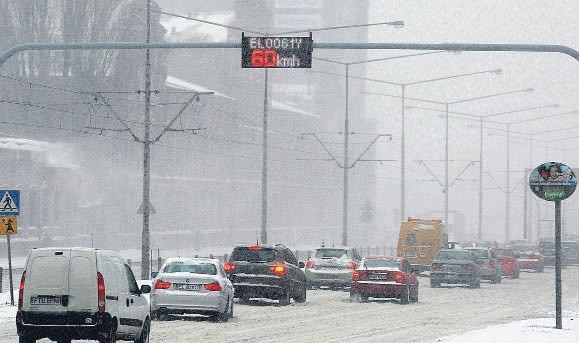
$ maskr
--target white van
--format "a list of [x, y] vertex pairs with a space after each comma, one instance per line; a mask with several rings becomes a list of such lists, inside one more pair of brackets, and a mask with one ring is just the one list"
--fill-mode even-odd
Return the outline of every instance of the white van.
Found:
[[131, 269], [117, 252], [88, 248], [42, 248], [31, 250], [20, 283], [16, 324], [20, 343], [34, 342], [38, 339], [47, 338], [59, 342], [69, 342], [73, 339], [88, 339], [97, 340], [102, 343], [113, 342], [119, 339], [145, 343], [149, 342], [150, 320], [149, 300], [142, 294], [149, 293], [152, 287], [144, 285], [139, 289]]

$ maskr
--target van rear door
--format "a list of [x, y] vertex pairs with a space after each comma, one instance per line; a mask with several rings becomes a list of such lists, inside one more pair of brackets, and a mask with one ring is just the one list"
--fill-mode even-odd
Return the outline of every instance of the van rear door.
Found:
[[69, 272], [70, 250], [66, 249], [43, 249], [33, 251], [28, 262], [23, 301], [23, 308], [25, 311], [44, 312], [61, 312], [66, 311], [67, 299], [69, 292], [69, 285], [68, 278]]
[[93, 250], [77, 250], [73, 249], [70, 253], [70, 259], [68, 283], [69, 284], [68, 301], [68, 311], [73, 312], [91, 312], [93, 313], [98, 311], [97, 269], [96, 252]]

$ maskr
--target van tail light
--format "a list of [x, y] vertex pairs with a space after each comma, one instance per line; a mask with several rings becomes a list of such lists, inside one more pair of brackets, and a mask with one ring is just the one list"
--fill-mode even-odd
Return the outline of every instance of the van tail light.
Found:
[[231, 263], [230, 264], [229, 262], [224, 264], [224, 270], [227, 272], [231, 272], [235, 271], [236, 267], [235, 264]]
[[280, 276], [285, 274], [287, 270], [287, 268], [285, 265], [281, 264], [276, 264], [269, 267], [270, 271], [272, 271], [275, 275]]
[[470, 271], [471, 270], [473, 269], [473, 266], [469, 264], [468, 265], [464, 265], [463, 268]]
[[315, 265], [313, 261], [309, 260], [308, 262], [307, 260], [306, 267], [307, 268], [313, 268]]
[[98, 311], [100, 312], [104, 312], [105, 310], [105, 303], [106, 299], [105, 292], [105, 286], [104, 279], [101, 273], [97, 271], [97, 280], [98, 300]]
[[397, 272], [395, 276], [395, 282], [398, 283], [403, 283], [404, 281], [404, 274], [401, 272]]
[[215, 281], [215, 282], [207, 284], [204, 285], [204, 288], [209, 291], [221, 291], [222, 289], [221, 284], [220, 286], [219, 282]]
[[23, 307], [23, 294], [24, 290], [25, 280], [26, 271], [24, 271], [22, 275], [21, 280], [19, 286], [18, 305], [18, 311], [21, 311]]
[[355, 262], [351, 262], [349, 263], [348, 264], [348, 269], [356, 269], [357, 267], [356, 263]]
[[431, 269], [436, 269], [441, 267], [441, 264], [434, 263], [431, 265]]
[[154, 289], [167, 289], [171, 287], [171, 282], [167, 282], [160, 279], [158, 279], [155, 283]]

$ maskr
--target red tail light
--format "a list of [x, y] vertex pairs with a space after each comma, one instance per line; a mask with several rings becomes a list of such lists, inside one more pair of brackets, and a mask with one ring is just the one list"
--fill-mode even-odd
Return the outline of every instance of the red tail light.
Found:
[[490, 269], [494, 269], [495, 267], [493, 263], [491, 262], [490, 261], [488, 268]]
[[260, 246], [250, 246], [249, 249], [250, 250], [254, 251], [261, 250], [262, 250], [262, 247]]
[[225, 263], [224, 266], [224, 270], [227, 272], [231, 272], [235, 270], [236, 268], [235, 264], [229, 263]]
[[469, 270], [469, 271], [473, 269], [473, 266], [471, 265], [467, 265], [463, 266], [464, 269]]
[[218, 283], [220, 282], [215, 281], [215, 282], [207, 284], [204, 285], [204, 288], [209, 291], [221, 291], [222, 289], [220, 284]]
[[101, 273], [97, 271], [97, 280], [98, 300], [98, 311], [100, 312], [104, 312], [105, 310], [106, 299], [105, 292], [105, 286], [104, 279]]
[[532, 258], [535, 259], [539, 260], [541, 256], [538, 254], [534, 254], [533, 253]]
[[356, 269], [357, 267], [356, 263], [354, 262], [350, 262], [348, 265], [348, 269]]
[[311, 261], [307, 261], [306, 266], [306, 268], [313, 268], [315, 264], [314, 263], [314, 262], [310, 260]]
[[170, 282], [166, 282], [160, 279], [158, 279], [155, 283], [154, 289], [167, 289], [171, 287], [171, 283]]
[[360, 271], [354, 271], [352, 278], [353, 281], [358, 281], [360, 278]]
[[395, 281], [398, 283], [403, 283], [405, 278], [404, 279], [404, 274], [401, 272], [397, 272], [395, 276]]
[[400, 251], [400, 249], [397, 249], [397, 251], [396, 256], [400, 257], [401, 256]]
[[431, 269], [436, 269], [441, 267], [441, 264], [434, 263], [431, 265]]
[[276, 275], [280, 276], [285, 274], [287, 270], [287, 268], [285, 265], [279, 264], [275, 264], [277, 265], [270, 266], [269, 269]]
[[19, 287], [18, 306], [18, 310], [21, 311], [23, 306], [23, 294], [24, 290], [25, 280], [26, 271], [24, 271], [22, 275]]

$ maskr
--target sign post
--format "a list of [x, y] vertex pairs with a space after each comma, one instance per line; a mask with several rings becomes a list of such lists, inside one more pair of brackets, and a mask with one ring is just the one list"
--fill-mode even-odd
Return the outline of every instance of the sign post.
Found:
[[571, 196], [576, 189], [577, 181], [575, 174], [571, 168], [564, 164], [557, 162], [548, 162], [540, 165], [533, 170], [529, 177], [529, 185], [533, 193], [540, 198], [547, 201], [555, 201], [555, 244], [556, 254], [555, 267], [556, 271], [555, 276], [556, 316], [556, 329], [562, 329], [562, 286], [561, 263], [561, 201]]
[[9, 270], [9, 284], [11, 304], [12, 306], [14, 305], [13, 278], [13, 274], [11, 256], [11, 251], [10, 236], [17, 233], [17, 217], [20, 213], [20, 190], [0, 190], [0, 235], [6, 235], [7, 239], [7, 247]]

